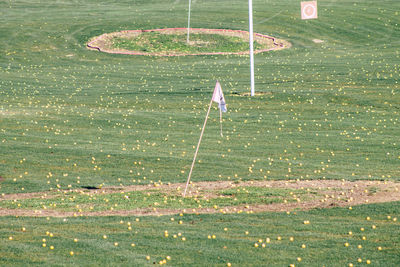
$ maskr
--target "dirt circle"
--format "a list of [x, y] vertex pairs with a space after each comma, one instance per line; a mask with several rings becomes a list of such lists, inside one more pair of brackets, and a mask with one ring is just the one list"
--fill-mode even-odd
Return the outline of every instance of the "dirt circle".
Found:
[[[169, 51], [168, 50], [164, 51], [150, 52], [125, 49], [126, 48], [117, 48], [113, 46], [113, 42], [114, 38], [134, 38], [141, 35], [141, 34], [154, 32], [159, 34], [172, 35], [184, 35], [188, 32], [186, 28], [168, 28], [164, 29], [138, 30], [130, 30], [117, 32], [107, 33], [91, 38], [87, 44], [87, 48], [100, 51], [101, 52], [116, 54], [136, 55], [147, 56], [184, 56], [207, 55], [242, 55], [249, 54], [249, 50], [234, 52], [220, 52], [216, 51], [208, 52], [199, 52]], [[254, 36], [254, 40], [261, 48], [255, 50], [254, 54], [275, 50], [288, 48], [292, 45], [284, 40], [261, 34], [255, 32]], [[220, 29], [195, 29], [193, 28], [189, 30], [191, 34], [215, 34], [230, 37], [237, 37], [244, 41], [249, 41], [249, 32], [240, 30]]]

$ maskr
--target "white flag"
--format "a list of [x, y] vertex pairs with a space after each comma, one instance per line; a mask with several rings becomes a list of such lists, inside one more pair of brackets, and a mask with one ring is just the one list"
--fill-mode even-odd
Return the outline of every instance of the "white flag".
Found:
[[227, 110], [225, 101], [221, 86], [219, 82], [217, 81], [213, 94], [212, 101], [213, 101], [219, 104], [219, 108], [220, 108], [222, 112], [226, 112]]

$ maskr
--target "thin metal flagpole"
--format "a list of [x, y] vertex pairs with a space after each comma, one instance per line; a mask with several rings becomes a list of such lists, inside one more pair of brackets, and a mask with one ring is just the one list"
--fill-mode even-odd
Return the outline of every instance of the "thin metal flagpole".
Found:
[[255, 95], [254, 74], [254, 50], [253, 43], [254, 45], [253, 34], [253, 13], [252, 0], [249, 0], [249, 34], [250, 54], [250, 60], [251, 88], [251, 96], [253, 96]]
[[191, 7], [191, 0], [189, 0], [189, 7], [188, 16], [188, 20], [187, 35], [187, 42], [189, 45], [189, 39], [190, 27], [190, 23]]
[[212, 104], [213, 100], [211, 99], [208, 110], [203, 126], [198, 143], [194, 156], [190, 171], [188, 177], [186, 185], [183, 196], [184, 198], [186, 195], [187, 190], [190, 180], [191, 176], [194, 166], [196, 160], [200, 145], [204, 132], [208, 118]]
[[223, 109], [219, 108], [220, 114], [220, 133], [221, 137], [223, 137], [222, 122], [222, 110]]

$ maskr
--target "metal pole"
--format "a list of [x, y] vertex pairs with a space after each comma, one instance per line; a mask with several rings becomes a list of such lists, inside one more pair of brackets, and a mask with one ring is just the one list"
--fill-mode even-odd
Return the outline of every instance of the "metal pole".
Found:
[[183, 196], [184, 197], [186, 196], [186, 192], [190, 181], [191, 176], [194, 166], [198, 152], [203, 135], [206, 125], [210, 111], [212, 104], [213, 100], [211, 99], [208, 110], [203, 126], [201, 133], [196, 150], [194, 156], [194, 158], [191, 167], [188, 177], [185, 189]]
[[250, 53], [250, 60], [251, 88], [251, 96], [253, 96], [255, 95], [254, 76], [254, 51], [253, 42], [254, 44], [253, 35], [253, 15], [252, 0], [249, 0], [249, 33]]
[[188, 20], [187, 35], [187, 42], [189, 45], [189, 37], [190, 27], [190, 23], [191, 7], [191, 0], [189, 0], [189, 7], [188, 16]]
[[222, 122], [222, 110], [223, 109], [219, 108], [220, 114], [220, 133], [221, 137], [223, 137]]

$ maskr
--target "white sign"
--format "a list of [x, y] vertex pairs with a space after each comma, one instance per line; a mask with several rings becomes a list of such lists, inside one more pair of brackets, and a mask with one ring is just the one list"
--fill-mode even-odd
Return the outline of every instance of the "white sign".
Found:
[[317, 1], [309, 1], [307, 2], [301, 2], [301, 17], [303, 20], [308, 19], [314, 19], [318, 18], [317, 9]]

